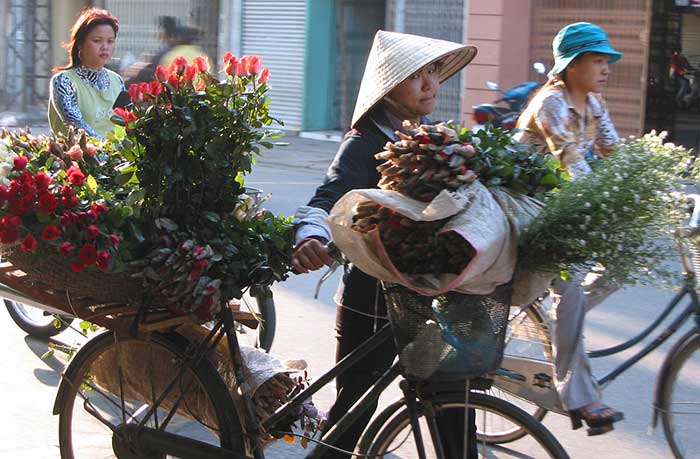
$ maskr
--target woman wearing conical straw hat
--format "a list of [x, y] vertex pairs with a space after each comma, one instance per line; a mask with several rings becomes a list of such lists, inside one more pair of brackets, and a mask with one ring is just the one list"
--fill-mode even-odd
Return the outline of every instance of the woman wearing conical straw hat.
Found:
[[[399, 140], [395, 132], [401, 129], [403, 119], [416, 124], [427, 122], [426, 116], [434, 111], [440, 84], [458, 72], [473, 59], [477, 51], [473, 46], [399, 33], [379, 31], [375, 36], [366, 66], [352, 119], [351, 130], [345, 136], [321, 186], [306, 206], [299, 208], [295, 217], [297, 243], [293, 261], [295, 267], [300, 273], [316, 270], [332, 262], [324, 245], [332, 238], [326, 224], [327, 215], [337, 200], [350, 190], [376, 187], [379, 179], [377, 167], [381, 162], [373, 156], [382, 150], [386, 142]], [[361, 344], [385, 323], [386, 307], [377, 280], [354, 267], [345, 273], [335, 297], [338, 306], [336, 320], [337, 341], [336, 358], [340, 360]], [[389, 342], [359, 363], [351, 373], [337, 379], [338, 397], [329, 414], [330, 425], [337, 422], [376, 378], [376, 374], [388, 369], [396, 354], [393, 343]], [[463, 414], [458, 411], [442, 417], [439, 421], [446, 457], [462, 459]], [[374, 410], [362, 417], [343, 437], [337, 446], [351, 452]], [[477, 458], [475, 441], [470, 441], [469, 458]], [[323, 458], [348, 458], [347, 454], [327, 453]], [[473, 420], [470, 427], [470, 437], [476, 437]]]

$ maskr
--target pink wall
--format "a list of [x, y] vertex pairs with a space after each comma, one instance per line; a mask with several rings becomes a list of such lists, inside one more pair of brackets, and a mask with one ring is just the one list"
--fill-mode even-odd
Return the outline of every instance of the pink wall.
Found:
[[528, 79], [531, 67], [530, 54], [531, 0], [469, 0], [469, 12], [467, 27], [467, 42], [480, 48], [477, 57], [466, 69], [463, 118], [467, 125], [471, 125], [471, 107], [476, 104], [491, 102], [498, 98], [498, 93], [487, 89], [486, 81], [491, 80], [497, 82], [501, 87], [506, 88]]

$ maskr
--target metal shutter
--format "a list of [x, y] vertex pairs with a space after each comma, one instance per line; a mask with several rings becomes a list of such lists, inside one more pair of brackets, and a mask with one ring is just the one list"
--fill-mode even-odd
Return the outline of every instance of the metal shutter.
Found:
[[552, 61], [551, 41], [559, 29], [570, 23], [584, 21], [595, 23], [605, 29], [614, 47], [624, 53], [624, 57], [612, 66], [611, 77], [604, 94], [609, 106], [613, 121], [620, 135], [639, 135], [644, 128], [644, 117], [646, 86], [647, 52], [650, 0], [533, 0], [532, 50], [532, 61], [542, 61], [551, 69]]
[[305, 53], [305, 34], [306, 0], [244, 0], [242, 9], [241, 54], [246, 55], [256, 54], [262, 56], [264, 65], [270, 69], [270, 108], [272, 116], [283, 121], [285, 129], [300, 130], [302, 126], [303, 116]]

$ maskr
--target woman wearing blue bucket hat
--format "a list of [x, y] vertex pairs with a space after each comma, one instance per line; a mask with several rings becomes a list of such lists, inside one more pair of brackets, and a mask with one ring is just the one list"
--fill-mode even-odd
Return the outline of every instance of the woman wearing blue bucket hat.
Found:
[[[619, 138], [612, 122], [604, 100], [600, 94], [608, 80], [611, 64], [619, 60], [623, 55], [612, 47], [604, 30], [591, 23], [581, 22], [568, 25], [559, 31], [553, 41], [554, 65], [549, 74], [549, 80], [530, 102], [518, 121], [516, 138], [521, 142], [535, 145], [540, 152], [555, 155], [574, 179], [590, 172], [589, 159], [611, 155]], [[597, 435], [613, 430], [613, 423], [623, 419], [622, 413], [605, 405], [602, 401], [600, 391], [592, 374], [583, 344], [582, 333], [585, 312], [600, 302], [620, 286], [602, 276], [605, 268], [600, 267], [598, 271], [587, 276], [583, 286], [578, 282], [556, 279], [550, 290], [556, 312], [556, 326], [553, 335], [556, 386], [562, 402], [570, 412], [573, 429], [579, 428], [586, 421], [589, 435]]]

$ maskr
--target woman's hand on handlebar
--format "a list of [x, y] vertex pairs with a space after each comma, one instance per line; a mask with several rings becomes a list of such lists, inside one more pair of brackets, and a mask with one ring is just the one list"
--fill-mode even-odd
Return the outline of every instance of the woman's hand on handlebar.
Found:
[[296, 271], [300, 273], [305, 273], [317, 270], [325, 266], [330, 266], [334, 261], [329, 252], [329, 248], [322, 241], [315, 239], [307, 239], [297, 246], [292, 257], [292, 263]]

